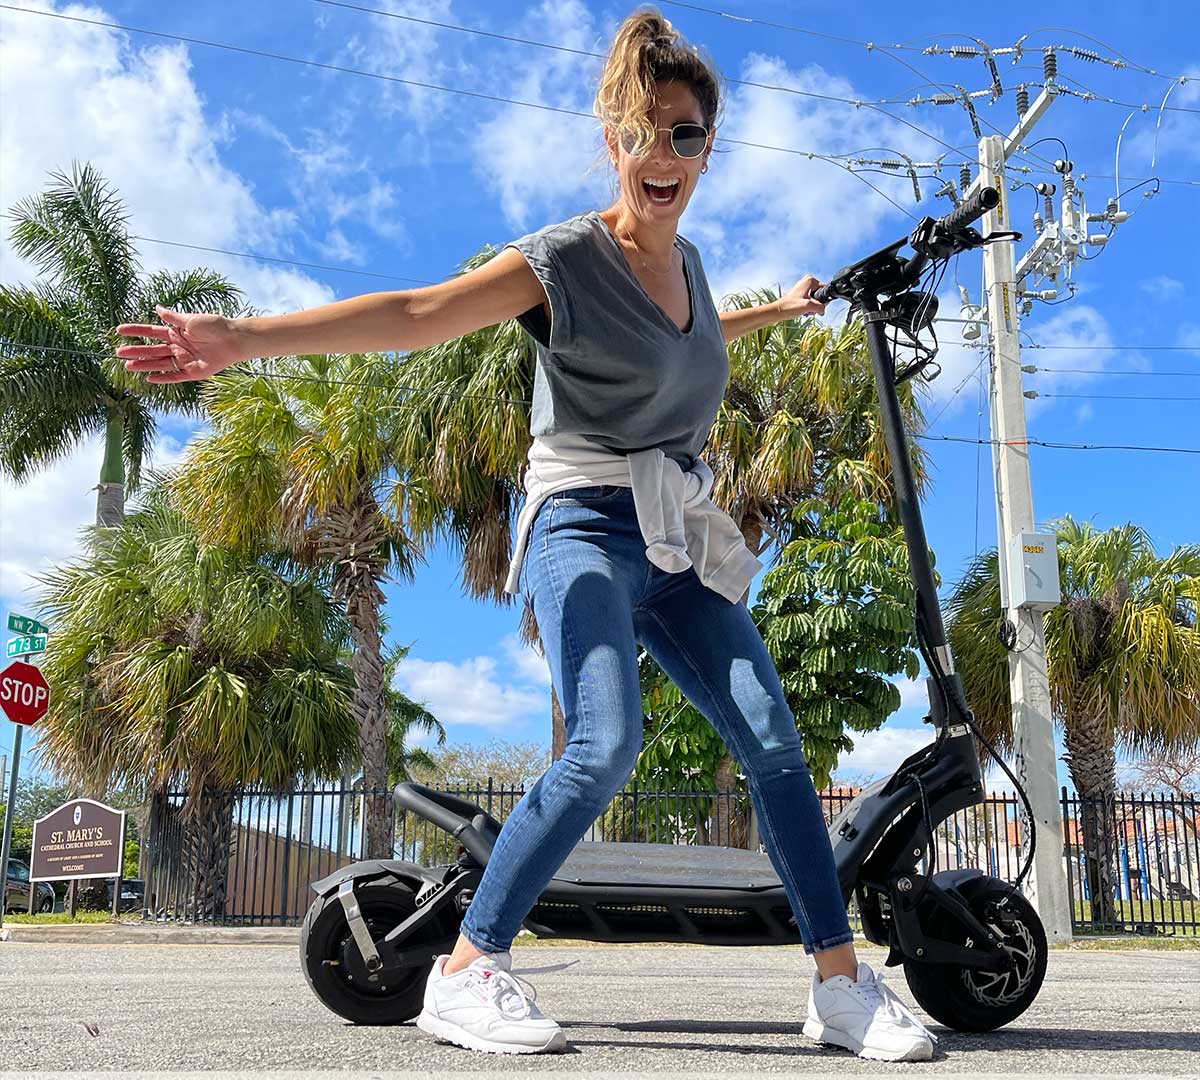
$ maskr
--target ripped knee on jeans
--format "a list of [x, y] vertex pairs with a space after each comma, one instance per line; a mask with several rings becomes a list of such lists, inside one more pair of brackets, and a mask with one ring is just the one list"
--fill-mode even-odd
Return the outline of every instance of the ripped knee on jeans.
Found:
[[760, 751], [747, 764], [745, 768], [748, 775], [760, 780], [774, 774], [791, 773], [801, 773], [811, 776], [811, 771], [798, 738], [795, 743]]

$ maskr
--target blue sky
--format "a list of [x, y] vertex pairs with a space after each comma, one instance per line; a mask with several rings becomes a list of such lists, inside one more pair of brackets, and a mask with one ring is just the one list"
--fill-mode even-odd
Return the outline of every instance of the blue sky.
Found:
[[[408, 278], [438, 280], [474, 251], [612, 200], [596, 125], [590, 119], [37, 15], [1, 11], [0, 189], [5, 208], [37, 192], [73, 159], [93, 161], [122, 194], [134, 235]], [[732, 84], [721, 135], [793, 150], [941, 163], [941, 178], [958, 180], [958, 160], [975, 158], [977, 141], [961, 107], [903, 104], [947, 84], [980, 91], [991, 82], [982, 62], [921, 53], [920, 48], [984, 41], [993, 47], [1073, 45], [1132, 60], [1123, 70], [1060, 55], [1062, 85], [1126, 104], [1061, 95], [1032, 136], [1063, 140], [1091, 212], [1144, 177], [1162, 178], [1122, 195], [1131, 219], [1073, 270], [1074, 297], [1054, 307], [1040, 302], [1023, 322], [1024, 342], [1073, 348], [1026, 351], [1022, 361], [1045, 369], [1029, 377], [1031, 435], [1053, 441], [1199, 447], [1200, 347], [1194, 225], [1200, 188], [1200, 114], [1158, 108], [1161, 103], [1200, 110], [1198, 86], [1138, 70], [1200, 78], [1194, 47], [1200, 19], [1187, 3], [1095, 4], [1069, 14], [1070, 29], [1040, 30], [1037, 16], [1002, 5], [965, 13], [920, 12], [876, 2], [849, 5], [841, 22], [774, 0], [724, 0], [733, 15], [815, 29], [816, 36], [664, 4], [663, 10], [689, 38], [710, 50], [726, 77], [859, 101], [898, 100], [884, 112], [835, 100]], [[201, 5], [133, 0], [68, 5], [27, 0], [24, 6], [587, 113], [599, 60], [302, 0]], [[949, 209], [928, 167], [917, 203], [908, 177], [861, 172], [791, 152], [725, 145], [684, 216], [681, 230], [699, 245], [714, 292], [820, 277], [911, 230], [915, 218]], [[548, 681], [543, 662], [516, 641], [519, 610], [464, 598], [454, 553], [438, 548], [412, 585], [387, 589], [393, 639], [414, 643], [402, 684], [443, 718], [453, 741], [549, 740]], [[1196, 455], [1035, 449], [1031, 458], [1038, 520], [1070, 513], [1105, 527], [1131, 520], [1147, 528], [1163, 550], [1200, 537]], [[0, 602], [29, 614], [28, 574], [73, 552], [77, 529], [91, 519], [101, 451], [94, 439], [24, 488], [0, 485]], [[601, 53], [627, 4], [364, 0], [361, 5]], [[989, 453], [969, 443], [934, 442], [927, 526], [943, 577], [951, 581], [974, 552], [995, 542]], [[232, 278], [265, 311], [293, 310], [405, 282], [177, 248], [139, 240], [143, 268], [210, 266]], [[944, 373], [928, 390], [933, 434], [988, 437], [976, 371], [981, 353], [961, 343], [956, 324], [940, 323]], [[920, 688], [905, 685], [904, 706], [845, 766], [869, 774], [889, 768], [922, 741]], [[1040, 79], [1041, 52], [997, 58], [1004, 96], [974, 99], [984, 132], [1010, 129], [1017, 81]], [[980, 302], [981, 260], [963, 255], [939, 287], [942, 315], [958, 316], [957, 280]], [[1063, 147], [1047, 140], [1020, 155], [1010, 179], [1060, 181], [1050, 170]], [[1011, 195], [1018, 258], [1034, 237], [1030, 187]], [[155, 463], [176, 462], [193, 430], [164, 418]], [[15, 256], [6, 235], [0, 239], [0, 281], [29, 282], [34, 270]], [[910, 50], [867, 49], [860, 42], [916, 45]], [[0, 752], [12, 745], [11, 724], [0, 725]], [[824, 317], [840, 323], [846, 305], [834, 304]]]

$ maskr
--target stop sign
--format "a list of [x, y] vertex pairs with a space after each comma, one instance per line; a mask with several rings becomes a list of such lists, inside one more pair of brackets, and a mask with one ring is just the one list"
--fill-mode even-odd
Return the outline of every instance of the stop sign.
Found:
[[44, 716], [49, 706], [49, 687], [41, 671], [33, 665], [15, 660], [0, 675], [0, 706], [11, 721], [31, 726]]

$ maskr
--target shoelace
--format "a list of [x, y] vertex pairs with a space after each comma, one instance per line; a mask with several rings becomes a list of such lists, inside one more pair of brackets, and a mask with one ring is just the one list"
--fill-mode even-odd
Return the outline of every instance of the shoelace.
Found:
[[856, 984], [871, 1003], [882, 1007], [886, 1015], [897, 1021], [906, 1018], [921, 1032], [934, 1042], [938, 1042], [938, 1036], [928, 1030], [921, 1021], [905, 1004], [886, 982], [884, 973], [872, 973], [871, 982], [860, 982]]
[[[501, 968], [485, 968], [477, 974], [477, 982], [485, 988], [497, 1008], [506, 1015], [522, 1020], [531, 1014], [532, 1003], [536, 1001], [536, 990], [531, 984], [520, 978], [520, 974], [531, 974], [562, 970], [578, 963], [578, 959], [564, 963], [540, 967], [505, 970]], [[506, 1002], [515, 1000], [515, 1010], [506, 1009]]]

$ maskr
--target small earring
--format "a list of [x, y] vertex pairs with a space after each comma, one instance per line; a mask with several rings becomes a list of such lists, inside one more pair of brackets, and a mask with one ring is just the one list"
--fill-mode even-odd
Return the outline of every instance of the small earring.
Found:
[[701, 171], [700, 169], [701, 174], [707, 173], [708, 168], [708, 164], [707, 162], [702, 165]]

